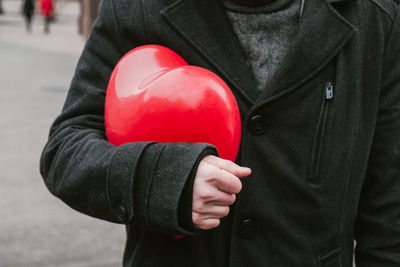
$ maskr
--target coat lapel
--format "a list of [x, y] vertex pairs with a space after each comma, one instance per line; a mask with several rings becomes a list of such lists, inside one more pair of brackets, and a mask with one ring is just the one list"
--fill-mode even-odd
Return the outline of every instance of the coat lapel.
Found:
[[195, 47], [199, 52], [205, 56], [212, 65], [216, 67], [221, 74], [233, 85], [235, 90], [251, 104], [256, 100], [259, 94], [256, 89], [256, 83], [251, 68], [246, 61], [246, 57], [221, 4], [219, 0], [178, 0], [161, 12], [170, 24]]
[[[260, 105], [273, 100], [297, 88], [304, 82], [310, 78], [325, 66], [342, 48], [350, 39], [356, 31], [355, 27], [338, 13], [335, 10], [329, 3], [323, 0], [306, 0], [302, 16], [300, 19], [297, 34], [289, 50], [276, 74], [257, 100], [255, 105]], [[332, 0], [335, 2], [346, 2], [343, 0]]]
[[[328, 1], [322, 0], [306, 0], [302, 16], [299, 22], [298, 32], [292, 46], [281, 65], [277, 73], [260, 96], [256, 88], [256, 82], [251, 69], [246, 60], [246, 56], [242, 48], [220, 1], [214, 0], [178, 0], [160, 12], [174, 28], [205, 57], [223, 76], [227, 80], [233, 85], [235, 90], [250, 104], [262, 104], [272, 100], [293, 90], [325, 66], [349, 40], [356, 31], [355, 27], [332, 8]], [[352, 0], [328, 0], [332, 2], [344, 2]]]

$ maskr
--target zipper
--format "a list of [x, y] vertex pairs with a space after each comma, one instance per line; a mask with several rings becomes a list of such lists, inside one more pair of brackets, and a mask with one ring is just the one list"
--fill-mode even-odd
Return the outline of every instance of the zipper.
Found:
[[322, 147], [325, 131], [327, 118], [329, 103], [333, 100], [334, 94], [334, 87], [332, 82], [328, 81], [324, 87], [324, 97], [321, 110], [320, 115], [318, 119], [317, 128], [314, 138], [313, 147], [311, 157], [311, 161], [309, 175], [309, 180], [314, 182], [318, 174], [322, 149]]
[[333, 99], [333, 84], [331, 82], [327, 82], [326, 86], [325, 87], [325, 98], [326, 100], [330, 100]]

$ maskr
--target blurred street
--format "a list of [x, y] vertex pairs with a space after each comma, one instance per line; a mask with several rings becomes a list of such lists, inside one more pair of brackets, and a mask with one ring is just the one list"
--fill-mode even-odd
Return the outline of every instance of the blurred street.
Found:
[[80, 53], [84, 44], [82, 37], [78, 35], [77, 21], [79, 10], [78, 1], [56, 1], [57, 19], [51, 26], [49, 35], [43, 34], [43, 19], [36, 13], [33, 23], [33, 33], [26, 34], [23, 18], [20, 13], [21, 0], [3, 0], [3, 8], [6, 13], [0, 16], [0, 135], [0, 267], [55, 267], [121, 266], [123, 249], [125, 240], [125, 230], [123, 226], [101, 221], [76, 212], [54, 197], [48, 192], [39, 173], [39, 160], [41, 151], [47, 139], [49, 127], [61, 109]]

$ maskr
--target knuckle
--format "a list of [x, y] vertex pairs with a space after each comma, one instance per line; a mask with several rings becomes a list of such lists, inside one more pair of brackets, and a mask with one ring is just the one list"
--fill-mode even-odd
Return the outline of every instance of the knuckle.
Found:
[[232, 162], [234, 161], [226, 160], [227, 161], [227, 165], [229, 169], [231, 172], [235, 172], [237, 170], [237, 166], [236, 163]]
[[217, 174], [218, 168], [216, 168], [216, 167], [212, 165], [208, 165], [204, 170], [204, 175], [205, 179], [209, 180], [214, 178]]
[[224, 179], [224, 171], [221, 169], [219, 169], [216, 174], [215, 181], [218, 185], [221, 185], [226, 183], [226, 179]]
[[203, 161], [199, 164], [195, 178], [196, 181], [196, 178], [204, 178], [202, 179], [209, 177], [212, 169], [210, 166], [212, 166], [206, 162]]
[[203, 204], [205, 203], [200, 204], [196, 205], [195, 210], [197, 212], [201, 214], [201, 213], [205, 213], [207, 211], [207, 207]]
[[213, 195], [211, 191], [206, 189], [202, 189], [204, 190], [200, 190], [198, 193], [199, 197], [204, 200], [208, 200], [213, 198]]
[[225, 169], [229, 169], [232, 168], [232, 162], [229, 160], [224, 159], [222, 163], [222, 164]]
[[214, 178], [218, 179], [222, 177], [223, 175], [223, 170], [220, 168], [215, 168], [215, 169], [212, 175], [213, 175]]
[[196, 175], [197, 173], [197, 177], [198, 176], [204, 173], [207, 169], [207, 167], [208, 163], [202, 160], [198, 166], [197, 171]]
[[199, 211], [201, 205], [201, 201], [195, 200], [193, 199], [192, 207], [192, 211], [196, 212], [200, 212]]

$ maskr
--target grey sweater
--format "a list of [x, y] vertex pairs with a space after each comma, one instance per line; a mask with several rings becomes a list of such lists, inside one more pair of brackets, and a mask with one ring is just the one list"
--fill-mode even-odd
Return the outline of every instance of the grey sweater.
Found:
[[264, 4], [252, 5], [237, 4], [238, 1], [222, 0], [227, 14], [232, 23], [235, 32], [245, 52], [257, 82], [257, 89], [260, 91], [264, 90], [271, 79], [278, 69], [292, 42], [296, 34], [300, 16], [301, 4], [301, 0], [284, 0], [264, 1]]

